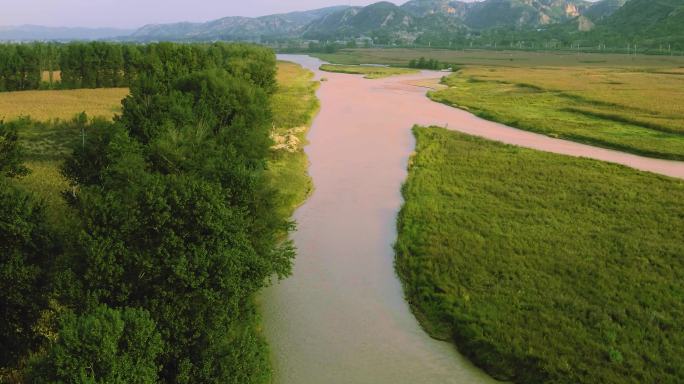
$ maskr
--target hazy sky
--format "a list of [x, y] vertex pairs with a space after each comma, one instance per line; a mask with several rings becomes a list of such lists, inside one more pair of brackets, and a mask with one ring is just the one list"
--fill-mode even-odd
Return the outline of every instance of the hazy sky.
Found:
[[[366, 5], [376, 1], [370, 0], [0, 0], [2, 7], [0, 14], [0, 26], [29, 24], [55, 26], [114, 27], [134, 28], [150, 23], [161, 23], [181, 21], [205, 21], [228, 16], [258, 16], [297, 10], [305, 10], [335, 5]], [[405, 0], [393, 0], [396, 4], [402, 4]]]

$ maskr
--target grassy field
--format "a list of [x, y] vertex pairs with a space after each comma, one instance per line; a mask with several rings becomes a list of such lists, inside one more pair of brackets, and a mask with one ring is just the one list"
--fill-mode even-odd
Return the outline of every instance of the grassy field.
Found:
[[416, 128], [417, 152], [411, 162], [409, 178], [402, 191], [406, 201], [398, 220], [397, 265], [409, 302], [423, 325], [436, 338], [455, 341], [461, 351], [496, 377], [522, 383], [680, 383], [684, 381], [684, 331], [681, 320], [684, 314], [684, 182], [593, 160], [573, 158], [510, 146], [436, 128]]
[[70, 149], [79, 138], [80, 132], [71, 125], [54, 122], [42, 122], [25, 124], [19, 131], [27, 167], [30, 171], [29, 175], [14, 181], [20, 186], [24, 187], [35, 194], [46, 202], [48, 208], [47, 212], [50, 222], [54, 224], [64, 224], [70, 211], [61, 195], [62, 191], [68, 190], [69, 185], [60, 172], [60, 167], [65, 157], [69, 155]]
[[85, 112], [91, 117], [102, 117], [110, 120], [120, 109], [121, 99], [128, 94], [128, 89], [115, 89], [95, 89], [10, 92], [0, 93], [0, 119], [7, 121], [15, 120], [21, 116], [30, 116], [34, 123], [22, 124], [19, 133], [25, 153], [26, 165], [31, 172], [28, 176], [14, 181], [19, 185], [35, 193], [47, 203], [49, 220], [55, 224], [63, 224], [67, 218], [68, 209], [60, 193], [68, 189], [68, 184], [59, 171], [63, 160], [69, 153], [69, 149], [79, 137], [80, 131], [69, 124], [63, 123], [57, 120], [68, 121], [81, 112]]
[[[312, 118], [318, 109], [318, 101], [314, 94], [318, 83], [311, 80], [314, 74], [293, 63], [279, 62], [278, 67], [278, 89], [273, 98], [274, 138], [278, 143], [274, 149], [270, 169], [274, 187], [280, 191], [282, 215], [289, 217], [295, 208], [304, 201], [313, 188], [307, 173], [308, 161], [302, 147], [307, 143], [305, 137]], [[67, 210], [60, 193], [68, 188], [68, 184], [61, 175], [59, 169], [70, 148], [80, 138], [80, 131], [54, 121], [43, 121], [36, 124], [28, 124], [19, 131], [25, 151], [27, 164], [32, 173], [16, 182], [36, 193], [48, 203], [50, 218], [56, 222], [62, 221]], [[6, 93], [0, 94], [0, 112], [12, 117], [30, 114], [34, 120], [71, 119], [77, 112], [84, 111], [90, 116], [100, 116], [111, 118], [120, 108], [120, 100], [128, 93], [127, 89], [96, 89], [92, 90], [35, 91]]]
[[22, 116], [30, 116], [35, 120], [43, 121], [54, 119], [70, 119], [78, 113], [85, 112], [91, 117], [99, 116], [110, 118], [116, 113], [120, 111], [120, 102], [128, 93], [128, 88], [112, 88], [108, 89], [51, 90], [11, 92], [0, 92], [0, 119], [7, 121]]
[[286, 217], [290, 217], [297, 206], [304, 202], [313, 189], [312, 182], [308, 175], [308, 160], [304, 150], [306, 143], [306, 134], [314, 116], [320, 107], [315, 92], [319, 83], [313, 81], [313, 73], [296, 64], [287, 62], [279, 62], [277, 76], [278, 88], [272, 100], [272, 107], [274, 122], [274, 128], [273, 137], [276, 144], [273, 151], [273, 158], [269, 165], [269, 169], [274, 188], [279, 191], [281, 213]]
[[450, 88], [429, 94], [433, 100], [470, 111], [484, 118], [519, 128], [561, 138], [653, 157], [684, 160], [684, 76], [629, 72], [617, 70], [580, 68], [549, 69], [545, 68], [534, 69], [469, 67], [443, 81]]
[[339, 73], [365, 75], [364, 77], [368, 79], [376, 79], [399, 75], [414, 73], [419, 72], [414, 69], [397, 68], [389, 67], [366, 66], [352, 65], [323, 65], [319, 68], [323, 71]]
[[316, 53], [310, 54], [331, 63], [348, 65], [371, 64], [382, 64], [402, 67], [406, 67], [410, 61], [422, 57], [435, 59], [441, 62], [462, 66], [468, 65], [485, 66], [532, 67], [545, 66], [566, 67], [570, 66], [593, 67], [636, 67], [678, 69], [684, 68], [684, 57], [678, 56], [661, 56], [606, 54], [579, 54], [568, 52], [537, 52], [515, 51], [467, 50], [423, 49], [397, 49], [344, 49], [332, 54]]
[[430, 93], [433, 100], [468, 110], [484, 118], [527, 130], [584, 143], [660, 158], [684, 160], [684, 58], [663, 56], [637, 56], [606, 54], [589, 54], [489, 51], [460, 51], [415, 49], [359, 49], [345, 50], [329, 55], [320, 55], [323, 59], [338, 63], [375, 63], [406, 66], [410, 60], [424, 57], [454, 64], [460, 71], [443, 81], [450, 89]]

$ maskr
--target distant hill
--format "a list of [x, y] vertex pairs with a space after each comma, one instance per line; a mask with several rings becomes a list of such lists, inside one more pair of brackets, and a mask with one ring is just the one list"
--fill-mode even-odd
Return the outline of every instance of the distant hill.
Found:
[[547, 25], [562, 22], [581, 15], [591, 7], [591, 3], [583, 0], [490, 0], [471, 4], [470, 10], [466, 13], [465, 22], [469, 27], [476, 29], [485, 29], [503, 26], [513, 26], [517, 27]]
[[664, 42], [677, 39], [684, 40], [684, 0], [630, 0], [601, 23], [597, 29], [597, 33], [607, 33], [622, 38], [659, 41]]
[[431, 15], [443, 15], [457, 18], [464, 19], [472, 4], [461, 1], [445, 0], [411, 0], [401, 6], [401, 8], [413, 15], [419, 17], [423, 17]]
[[561, 23], [580, 16], [592, 8], [592, 3], [584, 0], [487, 0], [480, 2], [467, 3], [462, 1], [438, 0], [412, 0], [400, 6], [387, 2], [376, 3], [363, 8], [351, 8], [332, 13], [321, 19], [312, 22], [305, 30], [303, 37], [314, 39], [323, 39], [346, 38], [364, 35], [392, 37], [397, 40], [415, 40], [426, 34], [438, 36], [440, 31], [447, 33], [463, 32], [465, 27], [474, 30], [485, 30], [498, 27], [514, 27], [518, 28]]
[[116, 38], [129, 35], [135, 31], [133, 30], [109, 28], [78, 28], [56, 27], [49, 27], [29, 25], [23, 25], [21, 26], [0, 26], [0, 41], [59, 41], [82, 40], [94, 40]]
[[610, 16], [623, 6], [624, 6], [627, 0], [600, 0], [593, 4], [583, 15], [588, 18], [594, 22], [598, 22]]
[[347, 6], [337, 6], [307, 11], [270, 15], [256, 18], [242, 17], [228, 17], [204, 23], [188, 23], [156, 24], [144, 26], [130, 36], [131, 40], [145, 41], [156, 40], [196, 40], [200, 41], [213, 40], [258, 40], [264, 37], [277, 37], [282, 38], [293, 37], [301, 35], [308, 24], [325, 17], [332, 13], [349, 9]]
[[311, 39], [328, 39], [384, 35], [397, 37], [402, 34], [408, 34], [417, 32], [418, 23], [416, 18], [400, 7], [390, 2], [379, 2], [365, 7], [358, 7], [337, 11], [311, 23], [304, 31], [303, 37]]
[[478, 2], [467, 2], [455, 0], [411, 0], [400, 6], [384, 1], [362, 7], [349, 7], [343, 6], [326, 8], [310, 11], [251, 18], [241, 17], [229, 17], [205, 23], [181, 23], [144, 26], [130, 37], [136, 40], [207, 40], [217, 39], [254, 40], [274, 38], [300, 37], [317, 40], [332, 40], [363, 36], [373, 37], [381, 40], [414, 41], [424, 34], [438, 34], [440, 29], [446, 32], [464, 31], [464, 26], [473, 30], [484, 30], [497, 27], [525, 27], [561, 23], [581, 15], [591, 9], [593, 3], [583, 0], [486, 0]]
[[364, 38], [378, 44], [412, 44], [436, 46], [471, 46], [550, 47], [582, 45], [602, 49], [607, 46], [617, 49], [633, 46], [657, 48], [662, 52], [662, 45], [680, 50], [684, 49], [684, 0], [601, 0], [594, 2], [583, 0], [486, 0], [471, 2], [456, 0], [410, 0], [399, 6], [384, 0], [364, 7], [340, 6], [252, 18], [248, 17], [227, 17], [203, 23], [180, 23], [147, 25], [135, 31], [104, 29], [25, 27], [0, 28], [0, 40], [56, 40], [117, 38], [121, 40], [140, 41], [198, 41], [231, 40], [266, 42], [297, 40], [317, 40], [323, 42], [348, 41], [355, 38]]

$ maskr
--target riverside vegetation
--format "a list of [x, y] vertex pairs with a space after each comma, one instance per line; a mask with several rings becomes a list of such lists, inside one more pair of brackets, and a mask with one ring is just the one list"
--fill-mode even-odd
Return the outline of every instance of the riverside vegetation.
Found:
[[560, 69], [538, 68], [524, 70], [507, 68], [479, 68], [466, 69], [445, 79], [443, 83], [450, 88], [429, 94], [433, 100], [468, 110], [481, 117], [519, 128], [561, 138], [653, 157], [680, 160], [684, 160], [684, 93], [684, 72], [646, 71], [633, 71], [621, 69], [587, 68], [566, 68]]
[[350, 74], [356, 74], [363, 75], [367, 79], [378, 79], [392, 76], [415, 73], [418, 71], [412, 69], [399, 68], [376, 66], [350, 65], [332, 65], [326, 64], [319, 67], [323, 71]]
[[684, 159], [684, 85], [684, 62], [681, 58], [594, 54], [575, 55], [554, 53], [420, 50], [389, 49], [385, 50], [346, 50], [327, 57], [336, 62], [347, 63], [362, 62], [403, 65], [425, 55], [440, 61], [453, 63], [458, 72], [442, 80], [447, 89], [429, 93], [433, 100], [470, 111], [481, 117], [515, 127], [552, 136], [652, 157], [679, 160]]
[[521, 383], [641, 383], [645, 382], [676, 383], [684, 381], [684, 330], [679, 320], [684, 312], [684, 288], [681, 277], [684, 272], [684, 182], [607, 163], [523, 149], [437, 128], [415, 128], [417, 154], [411, 159], [409, 177], [402, 191], [406, 201], [399, 216], [396, 266], [412, 308], [428, 332], [435, 337], [456, 342], [460, 350], [495, 377]]
[[278, 209], [283, 218], [290, 218], [295, 208], [305, 201], [313, 189], [313, 184], [308, 175], [308, 159], [304, 151], [304, 147], [307, 143], [306, 136], [314, 115], [319, 111], [319, 103], [315, 93], [320, 83], [313, 81], [313, 73], [296, 64], [287, 62], [278, 62], [277, 82], [278, 87], [272, 98], [272, 105], [274, 130], [272, 134], [276, 142], [269, 165], [268, 171], [273, 188], [278, 191]]
[[0, 92], [0, 120], [9, 121], [24, 116], [30, 116], [33, 120], [43, 121], [55, 119], [70, 120], [77, 114], [84, 112], [90, 116], [105, 117], [109, 118], [121, 111], [121, 101], [129, 92], [128, 88], [101, 88], [99, 89], [50, 90], [11, 92]]
[[[305, 123], [304, 110], [292, 120], [270, 112], [287, 103], [277, 101], [280, 90], [276, 84], [276, 62], [272, 51], [243, 44], [179, 45], [149, 44], [141, 58], [120, 114], [112, 121], [106, 118], [90, 119], [84, 114], [70, 120], [37, 121], [26, 118], [0, 123], [0, 168], [3, 176], [0, 185], [0, 232], [3, 322], [0, 332], [3, 348], [0, 358], [3, 382], [47, 382], [81, 380], [96, 382], [266, 382], [271, 377], [267, 348], [259, 330], [253, 297], [272, 275], [287, 276], [295, 251], [284, 235], [293, 227], [288, 215], [297, 197], [283, 198], [274, 187], [271, 167], [279, 161], [271, 148], [273, 126]], [[311, 98], [314, 90], [299, 75], [301, 94]], [[28, 171], [50, 175], [31, 180]], [[313, 112], [315, 101], [310, 101], [305, 111]], [[300, 181], [307, 177], [300, 166]]]

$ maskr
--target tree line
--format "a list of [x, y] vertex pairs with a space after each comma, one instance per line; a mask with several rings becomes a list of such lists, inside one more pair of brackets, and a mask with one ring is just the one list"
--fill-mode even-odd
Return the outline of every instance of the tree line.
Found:
[[0, 44], [0, 91], [16, 91], [48, 88], [69, 89], [115, 87], [127, 87], [133, 84], [138, 74], [150, 67], [166, 61], [170, 52], [179, 52], [182, 66], [189, 70], [222, 66], [230, 59], [233, 49], [221, 44], [197, 44], [172, 46], [168, 44], [121, 44], [101, 42], [75, 42], [66, 44], [53, 43], [7, 44]]
[[439, 70], [451, 68], [451, 66], [447, 63], [443, 63], [435, 59], [426, 59], [425, 57], [421, 57], [418, 59], [411, 59], [407, 67], [411, 68], [433, 70]]
[[[271, 141], [270, 97], [275, 88], [275, 55], [268, 49], [240, 44], [184, 45], [165, 43], [141, 47], [122, 113], [114, 121], [90, 120], [83, 114], [68, 124], [87, 133], [61, 167], [71, 187], [62, 194], [69, 209], [61, 226], [47, 221], [45, 204], [11, 180], [26, 174], [18, 137], [22, 124], [43, 124], [28, 120], [0, 123], [0, 277], [2, 321], [0, 327], [0, 366], [13, 373], [16, 382], [149, 383], [246, 383], [267, 381], [270, 370], [265, 343], [257, 330], [253, 295], [268, 283], [269, 277], [289, 275], [294, 252], [292, 244], [284, 239], [293, 224], [276, 214], [276, 192], [270, 188], [265, 174]], [[110, 67], [97, 70], [112, 75]]]

